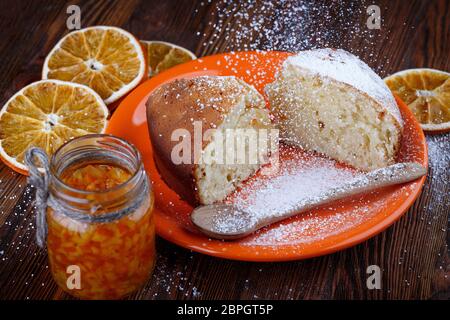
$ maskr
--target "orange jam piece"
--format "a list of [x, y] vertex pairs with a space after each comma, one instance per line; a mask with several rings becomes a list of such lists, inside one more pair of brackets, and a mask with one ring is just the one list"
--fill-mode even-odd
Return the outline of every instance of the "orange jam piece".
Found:
[[[153, 270], [156, 258], [155, 245], [155, 229], [152, 211], [154, 202], [152, 192], [134, 212], [113, 221], [102, 223], [91, 223], [81, 222], [70, 218], [49, 208], [47, 213], [48, 227], [47, 245], [50, 265], [54, 279], [62, 289], [74, 296], [84, 299], [118, 299], [134, 291], [143, 285], [149, 278]], [[126, 169], [110, 164], [93, 163], [66, 169], [60, 177], [67, 185], [80, 190], [91, 191], [106, 191], [124, 183], [131, 177], [131, 173]], [[73, 270], [79, 270], [79, 288], [77, 284]], [[90, 193], [89, 197], [95, 197], [95, 193]], [[135, 199], [128, 199], [133, 204]]]
[[80, 167], [70, 168], [64, 171], [61, 177], [65, 184], [80, 190], [91, 191], [102, 191], [110, 189], [125, 182], [131, 177], [131, 173], [127, 170], [121, 167], [115, 165], [99, 163], [97, 164], [88, 164]]

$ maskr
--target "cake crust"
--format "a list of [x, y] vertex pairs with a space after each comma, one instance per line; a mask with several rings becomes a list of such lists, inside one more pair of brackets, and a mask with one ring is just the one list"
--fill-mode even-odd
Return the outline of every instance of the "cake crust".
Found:
[[[245, 96], [251, 97], [247, 102], [249, 108], [265, 109], [264, 99], [255, 89], [239, 79], [232, 77], [203, 76], [190, 79], [179, 79], [163, 85], [153, 92], [146, 103], [148, 124], [154, 159], [163, 180], [185, 200], [193, 206], [203, 202], [198, 193], [198, 178], [195, 174], [197, 160], [193, 151], [190, 155], [191, 159], [190, 163], [174, 164], [171, 158], [171, 151], [178, 141], [172, 141], [171, 136], [173, 131], [179, 127], [190, 131], [191, 146], [194, 147], [194, 139], [193, 124], [197, 121], [201, 121], [203, 133], [209, 129], [217, 129], [232, 110]], [[202, 151], [209, 142], [202, 140]]]

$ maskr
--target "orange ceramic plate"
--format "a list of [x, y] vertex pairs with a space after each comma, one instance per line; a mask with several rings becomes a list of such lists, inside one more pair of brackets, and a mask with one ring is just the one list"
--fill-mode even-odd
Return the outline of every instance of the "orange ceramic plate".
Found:
[[[155, 217], [157, 233], [165, 239], [186, 248], [209, 255], [230, 259], [252, 261], [278, 261], [302, 259], [323, 255], [347, 248], [364, 241], [382, 231], [402, 216], [413, 203], [420, 193], [425, 177], [417, 181], [399, 186], [389, 187], [370, 194], [355, 197], [338, 202], [324, 208], [316, 209], [307, 214], [301, 214], [296, 217], [271, 226], [242, 240], [227, 242], [209, 239], [196, 231], [188, 219], [192, 208], [178, 197], [161, 179], [155, 167], [148, 133], [145, 108], [146, 99], [153, 90], [164, 83], [178, 78], [205, 75], [234, 75], [253, 85], [262, 93], [264, 85], [273, 81], [275, 72], [290, 53], [278, 52], [240, 52], [210, 56], [180, 65], [158, 75], [139, 86], [125, 98], [110, 120], [107, 132], [123, 138], [133, 143], [142, 153], [146, 169], [152, 179], [156, 201]], [[404, 135], [398, 161], [416, 161], [427, 167], [428, 162], [425, 137], [417, 121], [404, 103], [396, 99], [405, 121]], [[269, 235], [282, 234], [280, 239]]]

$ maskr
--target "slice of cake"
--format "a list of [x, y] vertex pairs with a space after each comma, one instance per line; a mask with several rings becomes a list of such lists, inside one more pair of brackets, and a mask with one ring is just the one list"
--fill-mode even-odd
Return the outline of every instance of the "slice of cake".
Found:
[[325, 49], [318, 49], [303, 52], [287, 58], [273, 83], [266, 86], [266, 92], [280, 130], [280, 136], [285, 142], [299, 146], [305, 149], [318, 152], [362, 170], [371, 170], [386, 166], [394, 162], [399, 147], [403, 125], [401, 115], [394, 98], [391, 92], [379, 76], [357, 57], [343, 50]]
[[[260, 129], [269, 129], [273, 128], [264, 99], [253, 87], [234, 77], [204, 76], [191, 79], [179, 79], [164, 85], [154, 91], [147, 101], [147, 114], [150, 137], [152, 142], [155, 162], [163, 180], [184, 199], [193, 205], [214, 203], [222, 200], [246, 179], [255, 173], [262, 164], [259, 160], [268, 156], [269, 148], [262, 144], [257, 144], [258, 159], [252, 158], [246, 152], [255, 151], [254, 146], [250, 139], [246, 139], [245, 132], [236, 129], [254, 129], [253, 133], [258, 133]], [[244, 150], [246, 156], [243, 162], [237, 159], [238, 152]], [[208, 129], [216, 129], [211, 131], [207, 138]], [[237, 134], [230, 140], [237, 131], [244, 134]], [[202, 132], [197, 132], [200, 126]]]

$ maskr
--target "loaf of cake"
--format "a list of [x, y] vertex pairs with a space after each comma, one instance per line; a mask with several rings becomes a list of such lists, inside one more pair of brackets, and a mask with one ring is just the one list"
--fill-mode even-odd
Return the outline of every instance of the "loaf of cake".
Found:
[[308, 150], [318, 152], [361, 170], [373, 170], [394, 163], [400, 143], [403, 125], [402, 118], [393, 95], [383, 81], [370, 67], [355, 56], [343, 50], [325, 49], [318, 49], [301, 52], [285, 61], [274, 82], [266, 86], [266, 92], [279, 129], [281, 139], [287, 143], [296, 145]]
[[[192, 205], [215, 203], [222, 200], [233, 191], [245, 180], [256, 172], [262, 163], [221, 161], [214, 158], [216, 150], [213, 143], [219, 143], [224, 136], [227, 129], [245, 128], [250, 129], [269, 129], [273, 128], [264, 99], [253, 87], [234, 77], [216, 76], [202, 76], [190, 79], [181, 79], [165, 84], [154, 91], [147, 101], [147, 113], [149, 132], [153, 148], [154, 160], [163, 180], [185, 200]], [[210, 129], [214, 129], [210, 139], [202, 140], [200, 147], [200, 152], [195, 152], [196, 140], [200, 139], [193, 126], [200, 124], [203, 134]], [[190, 140], [189, 150], [180, 150], [179, 146], [183, 137]], [[249, 150], [249, 142], [245, 139], [237, 139], [235, 149], [241, 143], [245, 150]], [[269, 149], [261, 145], [258, 150], [263, 158], [268, 156]], [[234, 152], [226, 145], [226, 152]], [[180, 156], [187, 161], [178, 161]], [[183, 153], [189, 151], [189, 156]]]

